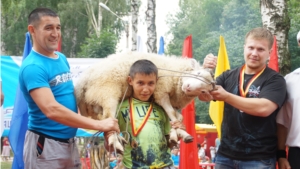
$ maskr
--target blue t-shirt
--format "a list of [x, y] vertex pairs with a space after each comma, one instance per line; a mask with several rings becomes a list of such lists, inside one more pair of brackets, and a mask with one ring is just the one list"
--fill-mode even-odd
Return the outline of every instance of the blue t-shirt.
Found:
[[61, 124], [46, 117], [44, 113], [40, 109], [31, 97], [29, 93], [32, 90], [38, 88], [50, 88], [57, 102], [61, 104], [67, 108], [77, 113], [77, 109], [72, 78], [69, 65], [65, 56], [61, 52], [56, 52], [58, 58], [50, 58], [36, 52], [33, 49], [23, 62], [20, 69], [19, 76], [20, 88], [28, 104], [28, 110], [29, 116], [28, 129], [33, 130], [46, 135], [57, 138], [66, 139], [74, 137], [76, 133], [77, 129]]
[[174, 165], [175, 166], [179, 166], [180, 157], [181, 156], [172, 154], [172, 158]]

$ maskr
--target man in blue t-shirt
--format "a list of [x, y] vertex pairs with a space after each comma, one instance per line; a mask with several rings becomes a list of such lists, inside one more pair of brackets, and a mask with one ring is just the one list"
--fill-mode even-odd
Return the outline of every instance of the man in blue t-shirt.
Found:
[[77, 107], [74, 92], [74, 88], [70, 71], [70, 67], [65, 56], [61, 52], [56, 52], [61, 36], [61, 26], [59, 17], [55, 12], [47, 8], [36, 8], [28, 15], [28, 30], [32, 37], [33, 43], [33, 47], [31, 52], [23, 62], [19, 74], [20, 88], [28, 104], [28, 111], [29, 115], [28, 122], [28, 130], [26, 136], [24, 147], [24, 161], [26, 169], [53, 168], [80, 168], [80, 162], [77, 148], [74, 142], [74, 137], [78, 128], [83, 128], [102, 131], [115, 131], [119, 132], [118, 121], [111, 118], [101, 121], [88, 118], [77, 114]]

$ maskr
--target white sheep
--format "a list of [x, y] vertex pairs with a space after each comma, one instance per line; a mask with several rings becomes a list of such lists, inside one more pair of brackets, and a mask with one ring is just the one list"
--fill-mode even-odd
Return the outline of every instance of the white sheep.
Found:
[[[136, 61], [142, 59], [147, 59], [153, 62], [158, 68], [158, 75], [159, 79], [154, 94], [154, 101], [161, 106], [162, 106], [172, 121], [178, 121], [181, 117], [177, 110], [182, 109], [196, 97], [202, 93], [206, 93], [214, 88], [214, 80], [210, 72], [202, 68], [197, 60], [173, 56], [171, 57], [154, 54], [133, 52], [118, 54], [111, 55], [90, 67], [82, 73], [75, 88], [75, 93], [78, 106], [82, 115], [97, 119], [103, 119], [109, 117], [115, 117], [118, 105], [121, 101], [124, 95], [126, 99], [132, 95], [132, 88], [127, 84], [127, 79], [131, 65]], [[170, 136], [170, 141], [178, 142], [178, 136], [182, 138], [184, 142], [190, 142], [194, 139], [182, 129], [171, 129]], [[123, 148], [117, 140], [116, 135], [109, 137], [109, 145], [114, 144], [118, 150], [123, 151]]]

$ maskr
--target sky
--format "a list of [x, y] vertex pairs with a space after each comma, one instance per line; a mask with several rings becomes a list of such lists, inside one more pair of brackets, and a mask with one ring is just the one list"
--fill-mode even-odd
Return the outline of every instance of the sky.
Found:
[[[170, 40], [170, 36], [166, 38], [166, 35], [169, 29], [168, 25], [166, 23], [168, 13], [169, 14], [175, 14], [179, 9], [179, 5], [178, 7], [179, 0], [156, 0], [156, 21], [157, 41], [157, 50], [159, 47], [159, 40], [161, 36], [163, 36], [165, 40], [165, 44], [169, 42]], [[143, 48], [142, 46], [142, 52], [147, 52], [146, 42], [147, 40], [147, 26], [145, 20], [146, 16], [145, 13], [147, 9], [147, 0], [141, 0], [142, 3], [139, 10], [138, 29], [138, 34], [141, 38]], [[126, 34], [124, 31], [117, 47], [117, 52], [127, 51], [126, 50]], [[132, 32], [131, 25], [129, 27], [129, 49], [131, 49], [131, 30]], [[129, 23], [131, 23], [131, 17], [126, 17], [128, 18], [124, 18], [124, 20], [129, 20]]]

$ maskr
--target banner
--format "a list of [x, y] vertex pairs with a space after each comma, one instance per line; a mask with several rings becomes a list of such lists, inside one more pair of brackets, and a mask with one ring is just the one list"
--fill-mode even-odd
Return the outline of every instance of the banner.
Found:
[[[11, 122], [12, 113], [14, 108], [14, 104], [16, 93], [18, 83], [19, 69], [22, 62], [22, 57], [20, 56], [1, 56], [1, 68], [2, 90], [5, 96], [5, 97], [1, 114], [3, 114], [3, 119], [0, 120], [4, 122], [1, 126], [2, 129], [4, 126], [4, 132], [3, 130], [2, 136], [8, 136], [9, 131]], [[101, 61], [101, 58], [68, 58], [68, 61], [70, 65], [70, 72], [71, 70], [74, 85], [77, 85], [76, 84], [81, 73], [87, 68], [91, 65], [100, 61]], [[91, 131], [83, 129], [78, 129], [76, 136], [79, 137], [88, 137], [93, 135], [95, 131]]]

